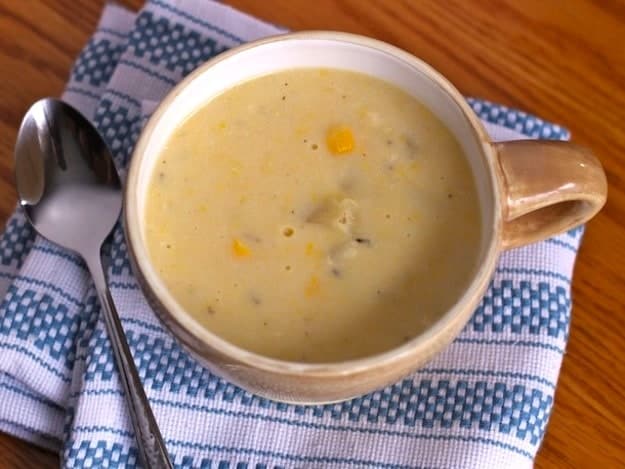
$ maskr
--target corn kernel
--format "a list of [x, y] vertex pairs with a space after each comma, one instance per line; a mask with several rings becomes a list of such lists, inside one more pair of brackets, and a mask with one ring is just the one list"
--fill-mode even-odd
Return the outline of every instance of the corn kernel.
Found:
[[310, 279], [306, 287], [305, 292], [307, 297], [311, 297], [317, 295], [320, 291], [320, 284], [319, 280], [317, 276], [313, 275]]
[[299, 125], [295, 130], [295, 135], [300, 138], [305, 136], [310, 133], [310, 126], [306, 125]]
[[234, 239], [232, 243], [232, 250], [233, 254], [237, 257], [245, 257], [250, 256], [251, 252], [248, 246], [238, 239]]
[[349, 153], [354, 149], [355, 143], [353, 135], [350, 129], [344, 126], [336, 126], [329, 129], [326, 135], [326, 143], [330, 152], [337, 155]]
[[306, 244], [305, 253], [308, 256], [312, 256], [315, 250], [314, 245], [311, 241]]
[[231, 163], [230, 171], [231, 169], [231, 174], [235, 176], [239, 176], [241, 172], [242, 166], [242, 165], [239, 161], [235, 160], [234, 159]]

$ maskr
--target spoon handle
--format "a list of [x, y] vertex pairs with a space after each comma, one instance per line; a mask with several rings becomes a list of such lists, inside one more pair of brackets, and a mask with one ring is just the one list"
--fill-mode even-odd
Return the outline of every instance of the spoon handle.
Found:
[[165, 444], [150, 406], [136, 368], [116, 309], [106, 282], [105, 275], [99, 252], [90, 258], [84, 257], [93, 278], [97, 293], [101, 304], [107, 330], [114, 354], [120, 379], [122, 383], [138, 446], [143, 465], [148, 469], [172, 468], [166, 449]]

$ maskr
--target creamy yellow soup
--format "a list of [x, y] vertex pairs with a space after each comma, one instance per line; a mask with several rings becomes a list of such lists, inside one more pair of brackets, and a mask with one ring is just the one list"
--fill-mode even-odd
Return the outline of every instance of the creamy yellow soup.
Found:
[[431, 111], [399, 88], [371, 76], [332, 69], [294, 69], [256, 78], [232, 88], [203, 105], [175, 130], [160, 154], [149, 185], [145, 218], [149, 256], [172, 295], [204, 327], [238, 346], [273, 358], [309, 362], [333, 362], [358, 358], [386, 351], [418, 335], [452, 306], [466, 286], [476, 263], [481, 223], [476, 190], [470, 169], [456, 138]]

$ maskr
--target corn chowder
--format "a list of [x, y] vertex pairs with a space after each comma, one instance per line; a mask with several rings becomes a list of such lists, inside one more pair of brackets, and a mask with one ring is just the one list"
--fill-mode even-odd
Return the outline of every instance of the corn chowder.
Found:
[[176, 129], [160, 155], [150, 182], [146, 212], [146, 235], [149, 254], [167, 288], [186, 311], [210, 331], [245, 349], [279, 359], [308, 362], [333, 362], [364, 357], [391, 349], [418, 335], [450, 308], [467, 284], [475, 265], [480, 235], [480, 215], [474, 179], [457, 140], [435, 115], [403, 90], [376, 78], [342, 70], [302, 68], [259, 77], [232, 88], [203, 105]]

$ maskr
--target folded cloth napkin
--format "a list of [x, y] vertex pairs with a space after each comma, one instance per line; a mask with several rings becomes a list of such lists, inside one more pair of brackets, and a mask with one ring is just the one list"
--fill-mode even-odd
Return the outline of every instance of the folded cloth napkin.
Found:
[[[327, 467], [402, 467], [499, 468], [531, 466], [545, 431], [569, 330], [571, 273], [583, 231], [578, 229], [537, 244], [504, 253], [485, 297], [458, 339], [421, 371], [381, 391], [343, 403], [319, 406], [286, 405], [254, 396], [209, 373], [185, 353], [162, 328], [146, 304], [131, 273], [121, 227], [115, 228], [108, 258], [109, 283], [146, 391], [176, 467], [228, 468]], [[60, 453], [64, 467], [132, 467], [139, 464], [133, 435], [93, 286], [82, 262], [77, 257], [35, 235], [19, 209], [10, 218], [0, 241], [0, 334], [0, 429]], [[123, 176], [138, 133], [155, 105], [179, 80], [200, 64], [228, 48], [282, 30], [215, 2], [150, 0], [137, 15], [112, 4], [107, 5], [96, 32], [78, 57], [63, 97], [93, 121], [109, 145]], [[469, 102], [495, 139], [534, 138], [567, 139], [567, 131], [532, 116], [472, 98]]]

